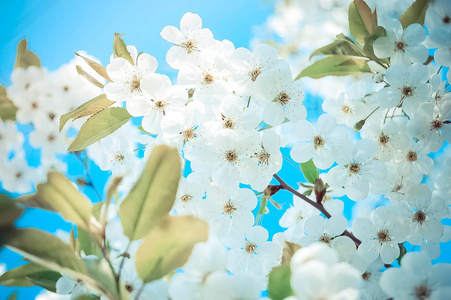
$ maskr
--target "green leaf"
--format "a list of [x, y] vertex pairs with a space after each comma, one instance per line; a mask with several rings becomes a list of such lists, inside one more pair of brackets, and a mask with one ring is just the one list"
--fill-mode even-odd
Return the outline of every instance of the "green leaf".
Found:
[[136, 254], [135, 263], [138, 275], [145, 283], [159, 279], [178, 268], [183, 266], [187, 261], [195, 244], [199, 242], [203, 242], [208, 240], [208, 222], [192, 216], [172, 216], [166, 215], [158, 224], [151, 229], [138, 249]]
[[16, 298], [18, 293], [16, 292], [15, 292], [7, 299], [10, 300], [15, 300]]
[[104, 84], [103, 84], [96, 79], [84, 70], [81, 66], [77, 65], [76, 68], [78, 74], [82, 76], [86, 79], [91, 83], [96, 86], [100, 88], [103, 88], [104, 86]]
[[316, 167], [311, 158], [309, 161], [300, 164], [301, 168], [301, 170], [303, 173], [306, 180], [311, 183], [314, 184], [317, 178], [319, 178], [319, 171]]
[[23, 39], [18, 44], [16, 60], [14, 68], [27, 68], [30, 66], [35, 66], [39, 68], [41, 67], [41, 64], [38, 56], [31, 51], [30, 52], [27, 48], [27, 40]]
[[277, 300], [282, 300], [290, 296], [295, 295], [291, 287], [290, 282], [291, 273], [290, 266], [285, 264], [279, 266], [275, 268], [269, 273], [268, 280], [268, 295], [270, 299]]
[[47, 183], [38, 184], [35, 197], [38, 202], [44, 202], [51, 206], [54, 210], [62, 215], [65, 219], [73, 222], [83, 228], [89, 230], [91, 227], [91, 205], [88, 199], [85, 198], [64, 175], [54, 171], [55, 172], [49, 172], [47, 176]]
[[99, 260], [97, 259], [84, 259], [85, 264], [88, 270], [89, 275], [97, 282], [103, 287], [109, 291], [117, 293], [116, 281], [115, 277], [110, 268], [108, 262], [104, 259]]
[[124, 107], [114, 107], [112, 108], [107, 108], [91, 116], [82, 126], [76, 138], [70, 146], [69, 145], [68, 151], [80, 151], [84, 149], [88, 146], [111, 134], [131, 119], [131, 116]]
[[19, 229], [4, 231], [0, 231], [0, 241], [10, 247], [15, 251], [24, 256], [31, 261], [52, 270], [65, 273], [78, 277], [79, 274], [85, 274], [86, 269], [81, 259], [75, 255], [75, 253], [69, 244], [67, 244], [58, 238], [54, 236], [39, 230], [31, 228], [22, 228], [24, 229]]
[[349, 5], [348, 13], [350, 32], [352, 36], [358, 43], [363, 44], [365, 37], [375, 32], [377, 28], [377, 17], [376, 12], [372, 13], [371, 10], [366, 3], [362, 0], [355, 0]]
[[7, 286], [12, 286], [29, 287], [35, 285], [29, 276], [35, 273], [38, 273], [44, 271], [48, 271], [48, 268], [34, 263], [29, 263], [10, 270], [4, 273], [0, 278], [0, 285]]
[[104, 78], [110, 82], [112, 81], [109, 77], [107, 73], [106, 68], [104, 67], [100, 64], [92, 60], [77, 53], [75, 53], [75, 55], [80, 57], [97, 73]]
[[374, 33], [365, 37], [364, 42], [365, 40], [365, 46], [364, 44], [363, 50], [367, 56], [376, 61], [381, 61], [388, 62], [388, 60], [382, 60], [376, 57], [374, 53], [373, 47], [374, 41], [381, 37], [385, 37], [386, 35], [386, 31], [383, 27], [379, 26]]
[[80, 295], [75, 298], [74, 300], [97, 300], [101, 299], [97, 296], [90, 294], [83, 294], [85, 295]]
[[123, 227], [124, 233], [131, 241], [144, 237], [159, 221], [163, 216], [170, 212], [176, 196], [181, 170], [181, 160], [177, 149], [166, 145], [158, 145], [153, 148], [149, 159], [140, 177], [127, 196], [122, 202], [119, 209], [119, 214]]
[[35, 273], [28, 275], [28, 278], [36, 285], [44, 288], [52, 292], [56, 293], [56, 283], [61, 276], [62, 275], [58, 272], [52, 271], [46, 270], [48, 271], [44, 271]]
[[91, 115], [96, 113], [110, 106], [116, 102], [107, 99], [105, 94], [102, 94], [85, 103], [68, 113], [61, 116], [60, 121], [59, 128], [60, 132], [67, 122], [71, 119], [75, 120], [79, 118]]
[[421, 25], [424, 25], [425, 15], [431, 1], [432, 0], [417, 0], [401, 15], [400, 19], [399, 19], [403, 27], [403, 29], [405, 29], [412, 24], [417, 23]]
[[301, 71], [301, 73], [296, 77], [296, 81], [297, 80], [303, 77], [310, 77], [316, 79], [321, 78], [327, 76], [344, 76], [368, 72], [371, 72], [370, 68], [367, 63], [368, 61], [364, 59], [360, 59], [349, 56], [336, 56], [332, 56], [326, 57], [314, 63]]
[[292, 258], [295, 252], [301, 248], [302, 247], [298, 244], [286, 241], [284, 241], [284, 246], [282, 255], [282, 259], [281, 263], [286, 265], [289, 266]]
[[146, 131], [142, 126], [141, 124], [139, 127], [138, 125], [138, 130], [139, 130], [144, 133], [149, 134], [151, 135], [152, 133]]
[[12, 227], [13, 223], [16, 219], [20, 217], [23, 212], [23, 210], [18, 207], [17, 206], [14, 200], [10, 198], [3, 194], [0, 194], [0, 230], [4, 228]]
[[79, 227], [77, 229], [77, 239], [79, 242], [80, 251], [85, 251], [83, 252], [87, 255], [94, 255], [98, 257], [101, 257], [101, 250], [94, 240], [95, 237], [91, 238], [91, 236], [88, 231], [85, 230]]
[[310, 59], [315, 56], [320, 55], [345, 55], [354, 56], [365, 57], [365, 54], [360, 46], [354, 43], [351, 39], [347, 37], [343, 34], [338, 34], [336, 40], [330, 44], [320, 48], [316, 50], [311, 54]]
[[1, 85], [0, 86], [0, 118], [5, 122], [9, 120], [14, 121], [16, 120], [16, 112], [18, 109], [11, 100], [7, 97], [7, 93], [6, 88]]
[[129, 52], [126, 47], [125, 43], [122, 39], [121, 37], [123, 34], [116, 33], [114, 34], [113, 53], [115, 58], [118, 57], [124, 58], [128, 61], [134, 66], [134, 62]]

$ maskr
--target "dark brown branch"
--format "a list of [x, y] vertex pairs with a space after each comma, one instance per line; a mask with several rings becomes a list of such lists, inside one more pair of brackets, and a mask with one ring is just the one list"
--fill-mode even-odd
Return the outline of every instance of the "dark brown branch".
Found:
[[[330, 219], [331, 215], [326, 211], [323, 205], [319, 201], [318, 203], [313, 201], [306, 196], [300, 193], [296, 190], [294, 189], [285, 182], [276, 174], [272, 175], [279, 183], [281, 188], [290, 192], [296, 196], [302, 199], [317, 209], [322, 213], [328, 218]], [[353, 240], [356, 245], [357, 249], [361, 243], [362, 242], [358, 239], [351, 233], [346, 230], [345, 230], [342, 235], [347, 236]]]

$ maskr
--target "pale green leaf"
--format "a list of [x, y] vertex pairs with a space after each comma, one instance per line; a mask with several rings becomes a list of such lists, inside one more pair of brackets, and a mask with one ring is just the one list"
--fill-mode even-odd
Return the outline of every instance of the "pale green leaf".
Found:
[[7, 93], [6, 88], [1, 85], [0, 86], [0, 118], [5, 122], [9, 120], [14, 121], [16, 120], [16, 112], [18, 109], [11, 100], [7, 97]]
[[15, 292], [7, 299], [10, 300], [15, 300], [16, 298], [18, 293], [16, 292]]
[[54, 236], [39, 230], [31, 228], [22, 228], [24, 229], [19, 229], [4, 231], [0, 232], [0, 242], [7, 245], [20, 254], [24, 255], [29, 260], [37, 264], [44, 266], [48, 269], [73, 275], [76, 277], [80, 274], [86, 274], [86, 269], [81, 259], [75, 255], [75, 253], [69, 244]]
[[99, 300], [100, 298], [94, 295], [90, 294], [83, 294], [85, 295], [80, 295], [73, 299], [76, 300]]
[[296, 81], [297, 80], [303, 77], [310, 77], [316, 79], [321, 78], [327, 76], [344, 76], [356, 74], [363, 73], [371, 72], [370, 67], [368, 65], [368, 60], [362, 59], [357, 58], [349, 56], [340, 56], [329, 56], [317, 61], [311, 65], [301, 71], [301, 73], [296, 77]]
[[312, 160], [310, 159], [309, 161], [300, 164], [301, 168], [301, 170], [303, 173], [306, 180], [311, 183], [314, 184], [317, 178], [319, 178], [319, 171], [316, 167]]
[[47, 267], [32, 263], [29, 263], [24, 265], [17, 267], [6, 272], [0, 276], [0, 285], [7, 286], [12, 286], [29, 287], [35, 285], [29, 277], [29, 275], [40, 272], [44, 271], [48, 271]]
[[85, 103], [68, 113], [61, 116], [60, 121], [59, 128], [60, 132], [67, 122], [71, 119], [75, 120], [79, 118], [91, 115], [96, 113], [110, 106], [116, 102], [107, 99], [105, 94], [102, 94]]
[[104, 259], [99, 260], [95, 259], [85, 259], [84, 261], [89, 274], [91, 278], [93, 278], [96, 282], [100, 283], [100, 285], [108, 290], [113, 292], [117, 294], [117, 290], [115, 277], [110, 268], [108, 262]]
[[131, 116], [124, 107], [114, 107], [112, 108], [107, 108], [91, 116], [82, 126], [76, 138], [69, 147], [68, 151], [80, 151], [84, 149], [88, 146], [111, 134], [131, 119]]
[[91, 83], [96, 86], [100, 88], [102, 88], [105, 86], [95, 78], [85, 71], [81, 66], [77, 65], [76, 68], [78, 74], [82, 76], [86, 79]]
[[283, 250], [281, 263], [285, 265], [290, 265], [291, 259], [296, 251], [300, 249], [302, 247], [298, 244], [286, 241], [284, 241], [284, 246]]
[[372, 13], [371, 10], [366, 3], [362, 0], [354, 0], [350, 5], [348, 11], [348, 15], [350, 32], [352, 36], [358, 43], [363, 44], [365, 37], [375, 32], [377, 28], [377, 17], [376, 12]]
[[114, 34], [113, 53], [115, 58], [120, 57], [125, 59], [131, 63], [134, 66], [134, 62], [128, 50], [127, 50], [125, 42], [123, 41], [121, 37], [123, 34], [116, 33]]
[[79, 243], [79, 247], [80, 251], [85, 251], [83, 252], [87, 255], [93, 255], [99, 257], [101, 257], [101, 250], [97, 244], [96, 243], [94, 237], [92, 238], [89, 232], [79, 227], [77, 229], [77, 239]]
[[58, 272], [47, 270], [28, 275], [28, 278], [36, 285], [44, 288], [52, 292], [56, 293], [56, 283], [61, 276], [62, 275]]
[[399, 19], [404, 29], [405, 29], [412, 24], [417, 23], [421, 25], [424, 25], [425, 15], [431, 1], [432, 0], [417, 0], [401, 15], [400, 19]]
[[92, 60], [77, 53], [74, 54], [80, 57], [97, 73], [104, 78], [110, 82], [112, 81], [109, 77], [107, 73], [106, 68], [104, 67], [100, 64]]
[[91, 226], [91, 205], [88, 199], [83, 196], [65, 176], [57, 172], [53, 171], [48, 173], [47, 178], [47, 183], [38, 184], [35, 198], [40, 202], [48, 203], [55, 211], [59, 213], [67, 220], [73, 222], [79, 226], [89, 230]]
[[374, 53], [373, 45], [375, 40], [376, 40], [381, 37], [385, 37], [386, 35], [386, 31], [383, 27], [379, 26], [374, 33], [365, 37], [365, 44], [363, 48], [363, 50], [367, 56], [376, 61], [381, 61], [388, 62], [385, 58], [385, 60], [377, 58], [375, 54]]
[[0, 230], [4, 228], [12, 227], [14, 221], [19, 217], [20, 217], [23, 212], [23, 210], [16, 205], [15, 200], [12, 199], [3, 194], [0, 194]]
[[151, 230], [145, 237], [143, 242], [137, 251], [135, 264], [139, 276], [145, 283], [159, 279], [176, 269], [183, 266], [187, 261], [195, 244], [199, 242], [203, 242], [208, 240], [208, 222], [192, 216], [171, 216], [167, 215], [155, 226]]
[[16, 60], [14, 68], [27, 68], [30, 66], [35, 66], [39, 68], [41, 67], [41, 64], [38, 56], [31, 51], [27, 49], [27, 40], [23, 39], [18, 44]]
[[336, 40], [330, 44], [320, 48], [316, 50], [311, 54], [310, 58], [319, 55], [343, 55], [354, 56], [365, 57], [365, 54], [360, 46], [356, 44], [349, 38], [342, 34], [338, 35]]
[[136, 183], [120, 205], [119, 214], [123, 226], [124, 234], [132, 240], [140, 239], [146, 235], [153, 226], [158, 223], [160, 219], [170, 211], [175, 200], [181, 171], [181, 160], [177, 149], [166, 145], [159, 145], [154, 147], [143, 171]]
[[294, 295], [293, 291], [290, 284], [291, 272], [289, 265], [284, 264], [275, 268], [269, 273], [268, 278], [268, 295], [270, 299], [275, 300], [282, 300], [290, 296]]

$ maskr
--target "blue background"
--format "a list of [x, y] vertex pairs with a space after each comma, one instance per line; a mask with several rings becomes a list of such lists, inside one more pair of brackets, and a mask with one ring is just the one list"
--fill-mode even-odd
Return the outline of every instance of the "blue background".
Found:
[[[28, 38], [28, 47], [40, 57], [42, 66], [49, 70], [55, 70], [72, 59], [75, 51], [82, 50], [100, 59], [105, 67], [112, 52], [113, 33], [126, 33], [123, 38], [127, 44], [135, 45], [137, 49], [155, 56], [159, 63], [158, 71], [175, 79], [176, 71], [170, 68], [165, 61], [165, 55], [171, 44], [160, 37], [161, 29], [167, 25], [179, 26], [180, 18], [188, 11], [199, 14], [203, 20], [203, 26], [209, 28], [218, 40], [227, 39], [233, 42], [236, 47], [249, 47], [249, 42], [254, 36], [254, 26], [262, 24], [273, 11], [272, 3], [262, 0], [194, 1], [116, 1], [67, 1], [44, 0], [40, 1], [1, 1], [0, 6], [0, 84], [8, 87], [11, 83], [10, 75], [14, 65], [17, 44], [24, 38]], [[58, 215], [37, 209], [29, 209], [15, 224], [19, 227], [36, 227], [55, 234], [57, 228], [69, 232], [72, 224], [66, 222]], [[19, 291], [17, 299], [31, 299], [40, 292], [41, 288], [11, 288], [0, 286], [0, 300], [6, 299], [15, 291]], [[270, 213], [263, 218], [263, 226], [269, 230], [270, 236], [282, 230], [277, 223], [283, 213], [269, 204]], [[296, 186], [298, 181], [305, 181], [299, 170], [284, 160], [283, 170], [278, 174], [292, 186]], [[8, 264], [6, 268], [10, 269], [22, 264], [21, 256], [3, 248], [0, 252], [0, 262]], [[83, 167], [72, 154], [65, 158], [69, 165], [69, 178], [73, 180], [84, 175]], [[90, 169], [95, 185], [101, 192], [110, 174], [101, 171], [94, 164], [90, 164]], [[320, 99], [307, 96], [304, 102], [307, 107], [310, 121], [315, 119], [321, 111]], [[273, 198], [287, 208], [292, 201], [292, 196], [283, 190]], [[442, 249], [441, 261], [451, 262], [448, 242]], [[30, 164], [37, 164], [39, 155], [39, 150], [30, 150]], [[98, 201], [90, 187], [86, 187], [83, 191], [93, 202]], [[350, 216], [354, 201], [345, 201], [345, 216]], [[283, 149], [284, 156], [289, 158], [289, 149]], [[25, 132], [31, 129], [26, 126], [20, 126], [21, 130]]]

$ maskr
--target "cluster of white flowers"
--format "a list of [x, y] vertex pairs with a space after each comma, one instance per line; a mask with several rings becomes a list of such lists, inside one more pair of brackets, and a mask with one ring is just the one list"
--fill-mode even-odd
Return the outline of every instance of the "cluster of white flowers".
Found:
[[[66, 152], [71, 141], [68, 137], [68, 128], [59, 133], [59, 122], [62, 115], [75, 108], [89, 99], [99, 94], [100, 88], [94, 86], [77, 74], [76, 65], [81, 65], [87, 69], [87, 65], [81, 57], [77, 57], [69, 63], [52, 72], [33, 66], [26, 68], [16, 68], [12, 73], [12, 84], [7, 89], [7, 96], [18, 109], [16, 113], [17, 124], [11, 121], [0, 122], [0, 162], [2, 166], [0, 173], [3, 189], [10, 192], [22, 194], [31, 192], [36, 184], [45, 180], [45, 176], [49, 169], [55, 168], [63, 172], [67, 171], [67, 165], [63, 162], [62, 157]], [[32, 168], [28, 163], [31, 153], [38, 151], [33, 157]]]
[[[191, 214], [209, 222], [210, 241], [195, 246], [188, 263], [167, 281], [161, 280], [144, 285], [135, 270], [134, 255], [140, 241], [131, 242], [124, 236], [115, 210], [108, 224], [106, 237], [117, 259], [113, 264], [132, 295], [153, 299], [257, 299], [268, 286], [267, 276], [281, 260], [285, 240], [304, 246], [291, 260], [291, 285], [294, 295], [288, 299], [405, 299], [403, 295], [416, 295], [416, 299], [440, 298], [451, 286], [445, 275], [450, 265], [431, 265], [431, 260], [440, 256], [440, 243], [451, 240], [451, 226], [443, 225], [442, 220], [450, 217], [450, 172], [447, 163], [434, 177], [431, 186], [422, 183], [425, 176], [432, 174], [434, 162], [429, 153], [449, 150], [448, 144], [451, 140], [451, 95], [441, 69], [435, 63], [427, 64], [429, 48], [436, 48], [434, 60], [441, 66], [450, 66], [451, 6], [444, 0], [434, 2], [427, 11], [425, 21], [429, 36], [420, 24], [412, 24], [404, 30], [398, 20], [382, 19], [387, 35], [374, 41], [374, 54], [381, 59], [390, 57], [391, 65], [377, 73], [374, 81], [359, 81], [349, 86], [349, 91], [326, 99], [322, 106], [325, 113], [319, 116], [315, 125], [306, 121], [307, 111], [303, 104], [304, 88], [302, 81], [294, 80], [288, 61], [279, 59], [277, 49], [264, 44], [256, 45], [253, 51], [235, 47], [232, 42], [215, 40], [210, 30], [202, 27], [202, 20], [197, 14], [187, 13], [181, 18], [180, 27], [166, 26], [160, 36], [173, 44], [166, 56], [168, 64], [178, 71], [178, 84], [173, 84], [170, 78], [157, 72], [158, 62], [151, 55], [139, 52], [134, 46], [126, 46], [132, 60], [112, 56], [106, 70], [111, 81], [103, 87], [107, 98], [126, 108], [130, 115], [141, 118], [142, 135], [127, 125], [88, 148], [89, 156], [105, 171], [127, 178], [119, 190], [126, 191], [139, 174], [144, 160], [155, 144], [168, 144], [177, 147], [187, 169], [193, 171], [181, 180], [172, 214]], [[314, 186], [304, 186], [316, 199], [315, 208], [297, 196], [280, 220], [280, 225], [287, 229], [271, 238], [265, 228], [257, 225], [253, 212], [258, 202], [256, 194], [269, 198], [267, 186], [282, 166], [281, 139], [277, 131], [285, 122], [293, 126], [291, 158], [300, 164], [311, 160], [322, 171]], [[35, 147], [48, 147], [38, 143], [50, 139], [49, 129], [59, 127], [50, 120], [69, 110], [68, 106], [41, 104], [41, 96], [46, 100], [60, 97], [39, 85], [46, 77], [44, 70], [31, 68], [15, 70], [18, 78], [8, 90], [8, 95], [19, 108], [17, 119], [21, 123], [34, 122], [37, 138], [29, 137]], [[280, 13], [289, 17], [275, 17], [271, 22], [285, 38], [295, 36], [299, 26], [309, 19], [299, 1], [291, 1], [290, 6], [279, 6]], [[343, 214], [344, 202], [335, 198], [343, 196], [355, 201], [363, 201], [373, 196], [385, 198], [388, 205], [376, 207], [369, 215], [360, 215], [353, 221], [351, 230]], [[61, 277], [56, 291], [74, 297], [86, 289], [71, 278]], [[389, 7], [400, 8], [382, 1], [367, 1], [371, 8], [382, 6], [378, 16], [388, 15]], [[49, 150], [42, 150], [44, 158], [66, 150], [52, 144]], [[421, 253], [402, 254], [408, 244], [420, 247]], [[50, 122], [47, 131], [40, 133], [39, 124]], [[145, 146], [144, 159], [135, 150], [141, 145]], [[313, 7], [326, 4], [326, 0], [307, 4]], [[395, 268], [397, 258], [402, 259], [402, 268]], [[13, 141], [3, 146], [0, 139], [0, 145], [9, 151]], [[337, 1], [330, 1], [331, 16]], [[306, 37], [298, 37], [291, 42], [297, 44]], [[56, 111], [36, 110], [35, 105]], [[5, 186], [10, 174], [1, 176]], [[414, 273], [420, 269], [426, 270], [421, 276]], [[76, 80], [70, 77], [70, 91]], [[321, 36], [305, 28], [305, 33]], [[11, 141], [18, 136], [8, 132]], [[311, 51], [320, 45], [308, 46]]]

